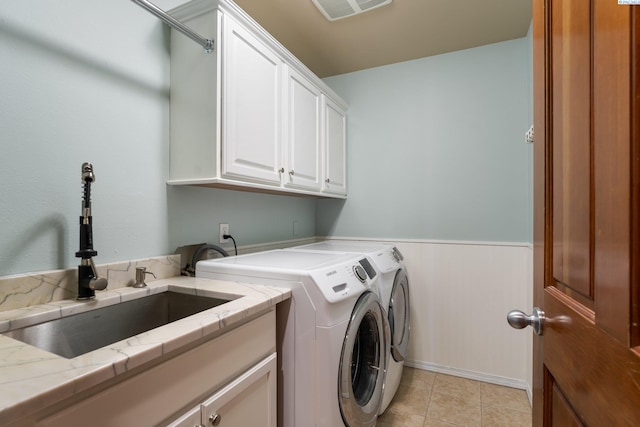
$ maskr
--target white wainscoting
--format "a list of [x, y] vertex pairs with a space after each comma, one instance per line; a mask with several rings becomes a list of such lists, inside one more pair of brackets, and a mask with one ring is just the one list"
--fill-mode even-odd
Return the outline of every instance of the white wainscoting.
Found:
[[412, 328], [409, 357], [405, 364], [415, 367], [523, 389], [531, 396], [532, 356], [532, 334], [530, 328], [523, 330], [512, 329], [506, 322], [506, 314], [514, 308], [530, 313], [532, 308], [532, 250], [529, 244], [411, 240], [388, 240], [332, 237], [325, 239], [393, 243], [404, 254], [410, 285]]

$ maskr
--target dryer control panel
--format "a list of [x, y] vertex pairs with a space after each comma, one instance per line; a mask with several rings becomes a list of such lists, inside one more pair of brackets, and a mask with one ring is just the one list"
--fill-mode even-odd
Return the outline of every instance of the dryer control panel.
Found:
[[362, 258], [358, 262], [352, 263], [351, 262], [314, 272], [312, 276], [318, 287], [328, 302], [335, 303], [350, 298], [355, 295], [359, 295], [363, 292], [371, 289], [375, 280], [376, 273], [366, 258]]
[[386, 273], [390, 272], [395, 271], [400, 267], [401, 260], [399, 251], [393, 247], [394, 248], [385, 249], [373, 254], [370, 254], [372, 260], [381, 273]]

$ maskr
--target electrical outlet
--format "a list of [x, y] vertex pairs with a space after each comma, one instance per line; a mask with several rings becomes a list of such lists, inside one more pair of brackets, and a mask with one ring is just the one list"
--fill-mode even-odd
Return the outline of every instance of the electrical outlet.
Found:
[[533, 124], [525, 134], [525, 142], [528, 143], [533, 143], [534, 141], [534, 131]]
[[227, 237], [226, 239], [222, 236], [226, 235], [230, 235], [229, 229], [230, 231], [229, 224], [225, 224], [221, 223], [219, 225], [219, 242], [222, 243], [226, 243], [230, 241]]

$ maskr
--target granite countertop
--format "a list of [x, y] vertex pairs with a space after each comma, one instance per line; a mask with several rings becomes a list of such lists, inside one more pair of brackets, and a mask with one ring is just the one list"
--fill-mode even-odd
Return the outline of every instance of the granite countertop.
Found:
[[98, 292], [95, 300], [88, 302], [65, 300], [19, 309], [0, 312], [0, 332], [6, 331], [57, 318], [134, 299], [143, 296], [171, 290], [186, 293], [224, 298], [237, 298], [232, 301], [69, 360], [0, 334], [0, 425], [13, 422], [97, 385], [207, 336], [214, 336], [245, 321], [268, 311], [278, 303], [289, 298], [291, 294], [289, 289], [185, 277], [175, 277], [151, 282], [147, 288], [135, 289], [130, 287]]

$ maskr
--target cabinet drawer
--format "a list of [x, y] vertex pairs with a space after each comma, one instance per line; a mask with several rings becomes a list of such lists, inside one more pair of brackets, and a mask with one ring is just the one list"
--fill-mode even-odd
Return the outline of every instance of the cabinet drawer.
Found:
[[276, 412], [277, 402], [276, 365], [276, 354], [274, 353], [224, 388], [202, 404], [202, 425], [210, 425], [215, 416], [220, 427], [231, 426], [275, 427], [277, 423], [277, 416]]
[[222, 427], [228, 426], [275, 427], [277, 423], [277, 354], [273, 353], [202, 403], [183, 414], [178, 418], [168, 424], [167, 427], [188, 427], [216, 425]]
[[57, 427], [76, 425], [80, 422], [88, 422], [92, 427], [111, 426], [156, 425], [174, 414], [226, 384], [275, 351], [275, 312], [271, 311], [263, 316], [198, 347], [77, 403], [51, 416], [41, 419], [36, 426]]
[[167, 427], [196, 427], [201, 425], [201, 411], [200, 406], [196, 406], [198, 407], [193, 408], [184, 414], [174, 421], [167, 425]]

